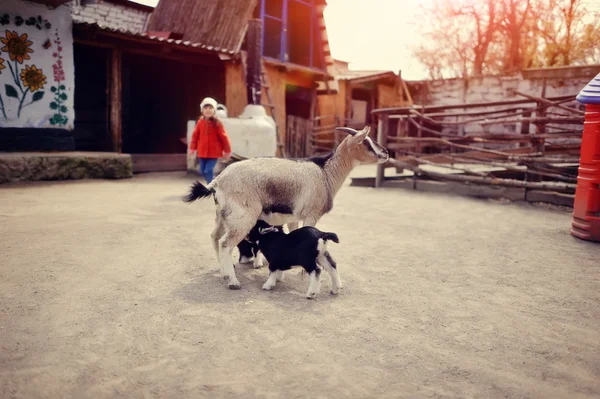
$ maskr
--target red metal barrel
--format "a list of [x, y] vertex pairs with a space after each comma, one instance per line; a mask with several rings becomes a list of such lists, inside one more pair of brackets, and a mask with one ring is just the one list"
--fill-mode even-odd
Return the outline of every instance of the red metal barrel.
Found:
[[586, 112], [581, 146], [580, 165], [578, 171], [577, 186], [575, 196], [571, 234], [579, 238], [592, 241], [600, 242], [600, 73], [577, 95], [577, 101], [586, 105]]

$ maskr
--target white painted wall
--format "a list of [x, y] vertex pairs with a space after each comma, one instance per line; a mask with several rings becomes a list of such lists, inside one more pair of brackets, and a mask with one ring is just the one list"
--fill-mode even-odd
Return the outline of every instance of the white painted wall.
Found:
[[[74, 76], [72, 22], [70, 8], [64, 5], [52, 10], [45, 5], [19, 0], [1, 0], [2, 14], [7, 14], [9, 18], [2, 21], [0, 36], [3, 40], [0, 44], [0, 127], [59, 128], [73, 129], [74, 117]], [[29, 49], [25, 58], [18, 58], [17, 52], [10, 50], [19, 48], [10, 44], [16, 38]], [[35, 23], [29, 24], [30, 18], [35, 18]]]
[[[514, 90], [537, 96], [541, 95], [544, 82], [544, 75], [546, 79], [546, 97], [551, 97], [575, 95], [600, 71], [600, 66], [579, 67], [575, 66], [543, 70], [525, 70], [520, 73], [512, 75], [479, 77], [466, 79], [454, 79], [421, 81], [427, 85], [427, 95], [423, 100], [426, 105], [447, 105], [465, 103], [490, 102], [520, 99], [524, 98], [514, 94]], [[420, 104], [422, 100], [418, 94], [413, 99], [415, 103]]]

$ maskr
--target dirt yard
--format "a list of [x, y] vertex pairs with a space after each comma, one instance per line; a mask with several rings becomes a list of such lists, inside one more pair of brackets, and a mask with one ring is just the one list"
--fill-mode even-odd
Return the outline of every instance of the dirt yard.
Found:
[[268, 271], [241, 264], [235, 270], [244, 288], [232, 292], [218, 276], [209, 236], [213, 223], [213, 203], [209, 200], [189, 205], [179, 201], [193, 179], [180, 174], [152, 174], [121, 181], [91, 181], [0, 185], [0, 398], [531, 398], [600, 398], [600, 245], [581, 241], [569, 236], [571, 214], [537, 207], [389, 189], [342, 187], [331, 214], [324, 217], [318, 227], [338, 233], [341, 243], [329, 246], [339, 268], [344, 288], [338, 297], [329, 296], [330, 276], [324, 272], [321, 294], [316, 300], [304, 299], [309, 279], [295, 270], [270, 293], [260, 290]]

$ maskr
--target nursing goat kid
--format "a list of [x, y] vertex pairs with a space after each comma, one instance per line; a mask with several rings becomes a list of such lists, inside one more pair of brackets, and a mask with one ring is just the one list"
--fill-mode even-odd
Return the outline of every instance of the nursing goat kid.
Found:
[[261, 224], [259, 220], [249, 233], [237, 246], [240, 255], [239, 258], [239, 263], [249, 263], [252, 259], [254, 268], [261, 268], [264, 264], [264, 257], [259, 250], [258, 242], [260, 237], [260, 233], [259, 229], [262, 227], [271, 227], [283, 233], [283, 226], [271, 226], [267, 224]]
[[240, 289], [241, 285], [236, 277], [232, 256], [233, 249], [245, 238], [259, 219], [276, 226], [303, 221], [304, 226], [314, 226], [322, 216], [332, 210], [334, 197], [341, 188], [352, 169], [362, 163], [385, 163], [389, 158], [388, 151], [369, 137], [369, 126], [360, 131], [345, 127], [335, 128], [350, 134], [328, 155], [297, 160], [277, 158], [253, 158], [231, 164], [225, 169], [206, 187], [199, 182], [195, 182], [188, 195], [183, 198], [184, 202], [192, 202], [198, 199], [213, 196], [216, 206], [216, 214], [215, 227], [211, 235], [215, 252], [220, 263], [222, 276], [229, 280], [228, 285], [229, 289]]
[[263, 286], [263, 290], [271, 290], [277, 282], [283, 279], [283, 272], [295, 266], [300, 266], [310, 275], [310, 283], [306, 297], [310, 299], [316, 297], [320, 290], [320, 276], [323, 267], [329, 272], [332, 282], [331, 294], [336, 295], [342, 286], [337, 269], [337, 265], [327, 250], [327, 241], [339, 242], [338, 236], [334, 233], [321, 231], [315, 227], [304, 226], [287, 234], [277, 227], [269, 226], [266, 222], [258, 220], [257, 224], [260, 234], [258, 241], [260, 251], [268, 261], [270, 273], [268, 279]]

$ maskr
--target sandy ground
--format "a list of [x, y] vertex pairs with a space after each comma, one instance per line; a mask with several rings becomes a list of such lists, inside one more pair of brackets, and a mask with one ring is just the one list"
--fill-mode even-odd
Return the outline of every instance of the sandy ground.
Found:
[[342, 243], [330, 247], [345, 287], [337, 298], [329, 295], [330, 277], [324, 273], [321, 295], [315, 300], [304, 299], [309, 279], [294, 271], [270, 293], [260, 290], [268, 272], [243, 265], [236, 267], [243, 289], [232, 292], [218, 276], [209, 237], [213, 222], [213, 201], [187, 205], [179, 200], [192, 179], [181, 174], [150, 174], [123, 181], [91, 181], [5, 185], [0, 187], [0, 398], [14, 398], [524, 398], [600, 398], [600, 246], [570, 237], [570, 213], [535, 207], [398, 190], [343, 187], [331, 214], [324, 217], [318, 227], [338, 233]]

